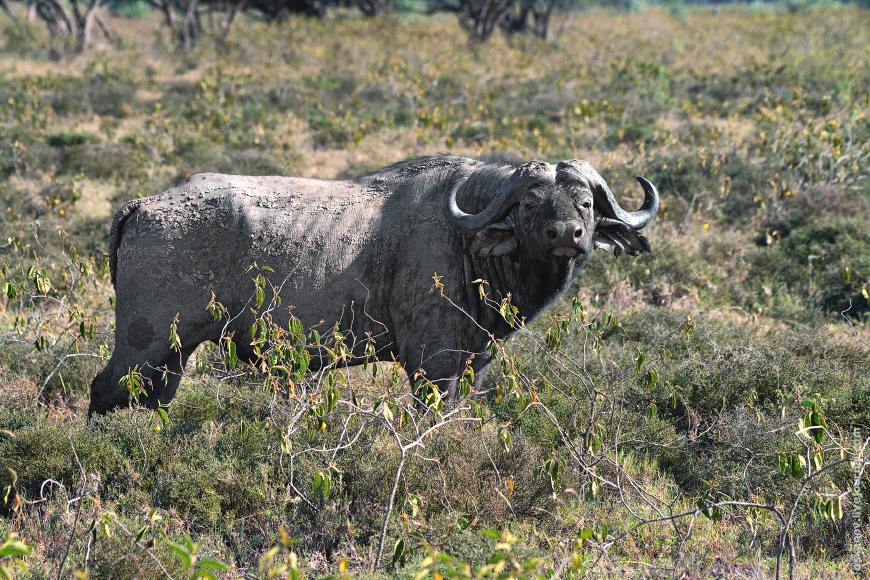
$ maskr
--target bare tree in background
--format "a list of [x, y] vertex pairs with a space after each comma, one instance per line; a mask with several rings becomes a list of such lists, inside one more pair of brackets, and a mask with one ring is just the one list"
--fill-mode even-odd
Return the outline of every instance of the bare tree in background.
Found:
[[[319, 18], [325, 16], [327, 8], [334, 3], [333, 0], [147, 0], [151, 5], [163, 13], [165, 24], [185, 49], [191, 48], [204, 30], [201, 14], [202, 9], [208, 10], [210, 15], [216, 11], [224, 11], [225, 15], [215, 27], [221, 43], [225, 42], [232, 25], [243, 12], [270, 22], [292, 13], [302, 14]], [[382, 5], [388, 3], [392, 7], [392, 0], [364, 0], [374, 5]]]
[[354, 3], [365, 15], [373, 17], [393, 11], [395, 7], [394, 0], [355, 0]]
[[500, 26], [515, 4], [516, 0], [460, 0], [456, 3], [446, 0], [438, 0], [430, 5], [427, 13], [444, 12], [451, 12], [456, 13], [461, 27], [468, 33], [470, 44], [475, 45], [488, 41], [496, 29]]
[[530, 32], [542, 40], [548, 40], [551, 18], [554, 11], [561, 4], [560, 0], [519, 0], [516, 4], [514, 10], [505, 17], [501, 24], [503, 31], [509, 35]]
[[[34, 16], [44, 22], [53, 38], [74, 40], [74, 51], [81, 52], [88, 50], [93, 42], [93, 32], [95, 26], [99, 27], [106, 38], [111, 41], [115, 38], [103, 18], [100, 9], [102, 0], [93, 0], [89, 3], [72, 0], [68, 4], [60, 0], [33, 0], [30, 5], [28, 14]], [[4, 2], [4, 9], [16, 20], [15, 16]]]
[[549, 36], [551, 18], [556, 8], [566, 8], [567, 0], [431, 0], [427, 13], [446, 12], [456, 13], [461, 26], [469, 35], [469, 39], [472, 45], [488, 41], [497, 28], [501, 28], [503, 32], [509, 36], [518, 33], [531, 33], [545, 41]]

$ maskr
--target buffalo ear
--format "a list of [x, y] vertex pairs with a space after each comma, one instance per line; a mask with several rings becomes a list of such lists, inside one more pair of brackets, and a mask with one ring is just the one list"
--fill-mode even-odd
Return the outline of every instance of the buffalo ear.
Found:
[[607, 218], [600, 218], [597, 223], [594, 241], [594, 247], [608, 251], [613, 250], [615, 255], [627, 254], [634, 255], [651, 252], [650, 242], [635, 229], [621, 221]]
[[471, 247], [471, 252], [482, 257], [493, 256], [501, 256], [513, 252], [518, 246], [518, 241], [514, 231], [509, 225], [502, 223], [489, 225], [475, 234]]

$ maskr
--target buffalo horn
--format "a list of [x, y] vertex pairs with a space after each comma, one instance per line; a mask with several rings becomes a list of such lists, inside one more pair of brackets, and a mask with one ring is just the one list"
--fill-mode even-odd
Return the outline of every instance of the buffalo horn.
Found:
[[500, 191], [484, 210], [476, 214], [467, 214], [458, 207], [456, 199], [458, 190], [467, 181], [468, 177], [460, 178], [447, 189], [443, 196], [443, 206], [449, 223], [457, 229], [470, 232], [482, 229], [502, 219], [519, 200], [528, 188], [541, 183], [553, 183], [555, 179], [555, 168], [550, 164], [538, 161], [532, 161], [522, 165], [515, 170], [508, 180], [503, 183]]
[[460, 230], [470, 232], [482, 229], [492, 224], [502, 218], [506, 207], [511, 206], [514, 201], [512, 198], [516, 197], [523, 192], [506, 187], [482, 212], [475, 214], [467, 214], [458, 207], [456, 197], [459, 189], [469, 178], [463, 177], [454, 182], [445, 192], [443, 196], [447, 219], [452, 226]]
[[602, 182], [602, 189], [606, 199], [596, 200], [596, 207], [600, 213], [607, 217], [618, 219], [634, 229], [642, 229], [651, 222], [659, 208], [660, 203], [658, 191], [653, 184], [645, 178], [638, 176], [637, 180], [643, 189], [645, 194], [643, 203], [637, 211], [627, 212], [620, 207], [608, 186]]

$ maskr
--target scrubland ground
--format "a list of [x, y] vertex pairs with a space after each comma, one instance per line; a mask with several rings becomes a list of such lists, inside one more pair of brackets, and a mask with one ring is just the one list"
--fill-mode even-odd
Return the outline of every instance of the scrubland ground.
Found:
[[[870, 211], [870, 12], [853, 7], [832, 7], [806, 13], [729, 9], [623, 14], [596, 12], [559, 15], [555, 41], [498, 38], [472, 52], [450, 17], [289, 19], [279, 23], [238, 22], [222, 46], [207, 37], [187, 53], [174, 48], [156, 16], [111, 21], [119, 41], [76, 57], [50, 57], [63, 51], [37, 28], [5, 22], [0, 41], [0, 234], [3, 294], [0, 303], [0, 535], [29, 544], [26, 573], [0, 548], [0, 563], [19, 578], [294, 577], [419, 577], [766, 578], [793, 572], [811, 578], [858, 578], [851, 565], [867, 567], [868, 557], [853, 547], [853, 527], [866, 532], [870, 485], [853, 486], [863, 462], [849, 464], [870, 422]], [[247, 369], [218, 348], [202, 349], [189, 366], [176, 401], [165, 413], [123, 410], [87, 424], [88, 385], [112, 349], [113, 296], [106, 253], [112, 213], [124, 201], [161, 192], [196, 171], [350, 177], [403, 159], [445, 151], [472, 156], [503, 152], [525, 159], [587, 159], [607, 180], [625, 208], [640, 199], [634, 176], [643, 174], [661, 188], [663, 209], [648, 231], [654, 252], [639, 258], [596, 254], [567, 296], [514, 341], [494, 347], [499, 359], [484, 384], [493, 394], [476, 402], [413, 404], [399, 371], [387, 363], [306, 376], [297, 347], [312, 337], [295, 330], [272, 368]]]

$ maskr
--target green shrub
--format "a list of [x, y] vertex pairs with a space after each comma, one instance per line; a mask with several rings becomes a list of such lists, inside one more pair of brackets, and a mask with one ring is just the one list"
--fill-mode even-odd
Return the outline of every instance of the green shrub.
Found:
[[69, 147], [83, 145], [101, 144], [102, 140], [99, 136], [88, 133], [78, 133], [63, 132], [48, 136], [47, 143], [53, 147]]
[[857, 216], [825, 217], [806, 224], [796, 223], [792, 229], [783, 232], [781, 242], [755, 250], [748, 258], [751, 266], [749, 278], [756, 287], [766, 285], [773, 291], [786, 294], [795, 293], [806, 298], [809, 303], [833, 313], [849, 310], [852, 315], [864, 313], [870, 310], [870, 238], [864, 220]]

